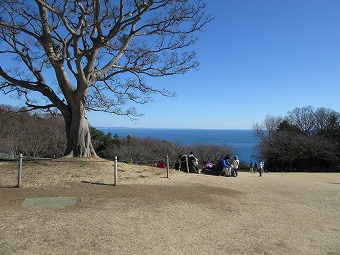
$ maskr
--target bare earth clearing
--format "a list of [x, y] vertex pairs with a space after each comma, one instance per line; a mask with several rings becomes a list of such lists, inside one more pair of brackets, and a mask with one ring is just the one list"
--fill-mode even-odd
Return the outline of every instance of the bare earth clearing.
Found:
[[[238, 178], [192, 174], [171, 170], [170, 178], [166, 178], [166, 170], [118, 163], [119, 179], [117, 188], [113, 186], [113, 162], [98, 159], [84, 160], [68, 160], [23, 162], [22, 189], [14, 188], [17, 184], [17, 162], [0, 162], [0, 254], [330, 254], [340, 254], [340, 173], [265, 173], [263, 177], [245, 172], [240, 172]], [[56, 210], [38, 206], [21, 206], [26, 199], [40, 197], [76, 197], [76, 204]]]

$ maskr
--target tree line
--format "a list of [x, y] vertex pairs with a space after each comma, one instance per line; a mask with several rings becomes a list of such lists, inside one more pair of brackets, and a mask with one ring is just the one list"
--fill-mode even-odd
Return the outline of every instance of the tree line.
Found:
[[[291, 111], [284, 117], [267, 115], [263, 123], [254, 125], [255, 135], [261, 139], [254, 151], [254, 157], [265, 160], [266, 171], [340, 171], [340, 114], [334, 110], [323, 108], [314, 109], [309, 105], [308, 107], [296, 108]], [[28, 112], [23, 108], [18, 108], [6, 105], [0, 105], [0, 152], [16, 156], [20, 153], [37, 158], [41, 157], [56, 158], [64, 156], [67, 143], [64, 125], [64, 119], [59, 114], [34, 113]], [[151, 165], [168, 157], [173, 165], [180, 155], [193, 151], [201, 164], [211, 161], [215, 161], [228, 154], [232, 155], [234, 151], [227, 145], [195, 144], [191, 146], [185, 146], [178, 142], [171, 143], [167, 141], [149, 137], [143, 138], [131, 136], [123, 137], [109, 133], [105, 134], [94, 127], [90, 127], [93, 146], [98, 156], [112, 161], [116, 155], [120, 161]], [[242, 164], [241, 168], [245, 170], [246, 166]]]
[[[38, 158], [46, 157], [49, 158], [58, 158], [64, 156], [67, 143], [64, 125], [64, 119], [58, 114], [53, 115], [35, 112], [35, 113], [28, 112], [23, 108], [18, 108], [6, 105], [0, 105], [0, 152], [11, 154], [16, 157], [20, 152], [27, 156]], [[191, 151], [195, 151], [195, 156], [199, 159], [202, 164], [209, 161], [216, 160], [227, 154], [233, 153], [230, 147], [226, 145], [217, 145], [195, 144], [191, 146], [186, 146], [179, 143], [180, 142], [171, 143], [167, 141], [149, 137], [143, 138], [133, 136], [121, 137], [115, 134], [107, 134], [91, 126], [90, 129], [93, 146], [97, 155], [103, 158], [113, 160], [116, 155], [120, 161], [131, 163], [152, 165], [157, 162], [166, 159], [167, 154], [171, 164], [174, 164], [181, 154], [187, 154]]]
[[27, 156], [38, 158], [43, 157], [60, 157], [64, 155], [66, 143], [66, 139], [64, 125], [64, 120], [58, 115], [53, 116], [49, 114], [28, 113], [24, 108], [19, 108], [6, 105], [0, 105], [0, 152], [11, 154], [16, 157], [20, 152]]
[[165, 160], [167, 155], [172, 166], [180, 156], [180, 155], [187, 154], [192, 151], [199, 160], [201, 165], [207, 162], [220, 160], [219, 159], [227, 154], [232, 155], [233, 151], [228, 145], [220, 145], [194, 144], [190, 146], [184, 145], [179, 142], [171, 142], [157, 138], [147, 137], [143, 138], [129, 135], [122, 138], [116, 134], [112, 135], [110, 132], [106, 134], [92, 127], [90, 129], [93, 140], [93, 145], [98, 156], [108, 159], [113, 159], [116, 155], [120, 161], [128, 162], [139, 164], [153, 165], [159, 161]]
[[340, 171], [340, 114], [332, 109], [324, 108], [319, 108], [315, 109], [311, 106], [296, 108], [291, 111], [284, 117], [267, 115], [262, 125], [257, 123], [254, 126], [255, 133], [260, 138], [260, 142], [257, 147], [258, 157], [266, 159], [266, 169], [270, 171], [281, 171], [285, 170], [292, 171]]

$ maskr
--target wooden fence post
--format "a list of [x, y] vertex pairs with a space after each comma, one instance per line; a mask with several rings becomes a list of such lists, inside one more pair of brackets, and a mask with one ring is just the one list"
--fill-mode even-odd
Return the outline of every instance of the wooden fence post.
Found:
[[114, 163], [114, 186], [117, 186], [117, 179], [118, 175], [117, 170], [117, 156], [115, 156]]
[[189, 166], [188, 161], [188, 157], [186, 154], [186, 160], [185, 158], [186, 162], [187, 173], [189, 173]]
[[166, 159], [167, 165], [166, 164], [167, 170], [167, 178], [169, 178], [169, 159], [168, 155], [166, 155]]
[[19, 154], [19, 158], [18, 173], [18, 188], [22, 187], [21, 186], [21, 182], [22, 168], [22, 155], [23, 157], [22, 153]]

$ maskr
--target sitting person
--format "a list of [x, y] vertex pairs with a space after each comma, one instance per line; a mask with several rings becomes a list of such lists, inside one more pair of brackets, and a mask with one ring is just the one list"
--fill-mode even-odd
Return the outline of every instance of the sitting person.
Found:
[[180, 170], [180, 162], [178, 159], [175, 163], [175, 170]]
[[157, 167], [160, 168], [166, 168], [165, 162], [162, 160], [158, 162]]
[[228, 156], [223, 157], [225, 158], [220, 159], [216, 167], [219, 172], [220, 175], [224, 174], [224, 176], [229, 177], [231, 176], [231, 172], [230, 157]]
[[210, 162], [209, 162], [205, 164], [204, 165], [202, 168], [202, 172], [208, 174], [220, 175], [219, 174], [219, 173], [216, 168], [216, 163], [215, 165], [214, 161]]
[[206, 163], [203, 167], [204, 170], [209, 170], [214, 168], [215, 166], [214, 162], [210, 162]]

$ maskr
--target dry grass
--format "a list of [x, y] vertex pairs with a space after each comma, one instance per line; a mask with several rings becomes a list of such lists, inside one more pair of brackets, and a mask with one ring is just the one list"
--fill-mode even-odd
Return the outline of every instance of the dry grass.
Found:
[[[0, 250], [0, 254], [330, 254], [340, 254], [340, 174], [302, 173], [269, 173], [260, 178], [256, 175], [241, 171], [238, 178], [230, 178], [191, 174], [171, 170], [169, 179], [164, 169], [118, 163], [119, 179], [117, 188], [113, 186], [113, 162], [97, 159], [83, 160], [82, 159], [23, 162], [22, 188], [17, 189], [17, 162], [0, 162]], [[26, 197], [72, 196], [77, 198], [77, 204], [56, 211], [38, 207], [21, 207], [22, 203]]]

